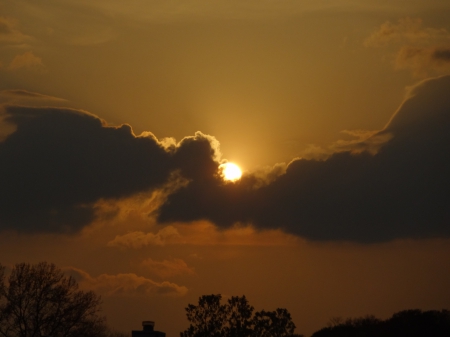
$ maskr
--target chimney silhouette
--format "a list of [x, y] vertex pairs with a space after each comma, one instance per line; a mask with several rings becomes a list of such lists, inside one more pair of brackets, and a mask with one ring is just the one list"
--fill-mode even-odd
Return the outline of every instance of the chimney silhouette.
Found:
[[154, 331], [154, 325], [155, 325], [154, 321], [144, 321], [142, 322], [143, 330], [144, 331]]
[[166, 335], [164, 332], [156, 331], [154, 330], [155, 322], [153, 321], [142, 321], [142, 330], [133, 330], [132, 333], [132, 337], [166, 337]]

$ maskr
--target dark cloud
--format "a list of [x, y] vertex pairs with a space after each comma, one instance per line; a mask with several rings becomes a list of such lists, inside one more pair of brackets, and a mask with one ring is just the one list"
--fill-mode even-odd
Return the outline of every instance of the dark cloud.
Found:
[[[101, 200], [119, 199], [165, 187], [172, 177], [172, 173], [177, 172], [184, 178], [178, 181], [184, 182], [191, 180], [200, 181], [202, 177], [209, 177], [217, 170], [219, 157], [218, 142], [212, 137], [198, 132], [192, 137], [186, 137], [178, 144], [166, 140], [165, 144], [160, 142], [149, 132], [136, 136], [129, 125], [114, 127], [108, 126], [106, 122], [87, 112], [72, 109], [49, 107], [29, 107], [8, 105], [3, 108], [3, 128], [6, 124], [14, 128], [0, 143], [0, 230], [9, 229], [26, 232], [60, 232], [71, 233], [76, 232], [96, 219], [96, 203]], [[40, 98], [38, 94], [15, 90], [7, 93], [17, 96], [28, 96]]]
[[443, 62], [450, 62], [450, 48], [440, 48], [442, 49], [437, 49], [433, 52], [432, 56], [435, 60]]
[[160, 186], [166, 181], [170, 167], [169, 155], [153, 136], [136, 137], [129, 126], [109, 127], [101, 120], [95, 116], [81, 111], [67, 109], [9, 106], [5, 108], [5, 121], [14, 125], [17, 129], [0, 144], [0, 228], [27, 231], [71, 232], [76, 231], [93, 220], [95, 212], [93, 204], [101, 198], [119, 198]]
[[345, 151], [333, 154], [327, 160], [294, 160], [288, 165], [286, 172], [270, 183], [258, 188], [255, 176], [248, 175], [236, 183], [225, 184], [214, 174], [200, 177], [172, 195], [162, 207], [159, 217], [161, 221], [190, 221], [205, 218], [225, 228], [237, 222], [250, 223], [259, 228], [283, 228], [287, 231], [314, 240], [346, 240], [362, 242], [376, 242], [403, 238], [450, 237], [450, 156], [450, 76], [425, 81], [416, 86], [385, 128], [365, 141], [369, 145], [373, 142], [371, 138], [387, 140], [375, 155], [372, 151], [361, 151], [362, 143], [355, 147], [358, 151]]
[[[359, 143], [350, 143], [324, 160], [295, 159], [288, 166], [276, 165], [272, 171], [248, 174], [236, 183], [225, 183], [219, 174], [220, 154], [216, 138], [198, 132], [176, 144], [166, 139], [162, 144], [150, 132], [136, 137], [129, 126], [111, 127], [94, 115], [82, 111], [59, 108], [34, 108], [9, 105], [4, 108], [4, 121], [16, 127], [0, 144], [0, 228], [31, 232], [76, 232], [96, 219], [96, 202], [103, 199], [118, 199], [162, 188], [171, 193], [159, 209], [158, 218], [160, 222], [208, 220], [223, 228], [239, 223], [251, 224], [260, 229], [282, 228], [287, 232], [313, 240], [347, 240], [361, 242], [376, 242], [402, 238], [448, 237], [450, 233], [450, 132], [450, 75], [425, 81], [411, 89], [407, 98], [383, 130], [363, 138]], [[177, 171], [180, 177], [178, 189], [169, 188]]]

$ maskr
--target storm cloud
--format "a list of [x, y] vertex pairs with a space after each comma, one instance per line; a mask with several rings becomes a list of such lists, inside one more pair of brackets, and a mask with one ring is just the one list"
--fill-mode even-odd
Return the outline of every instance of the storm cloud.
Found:
[[[450, 76], [425, 81], [410, 89], [408, 96], [385, 128], [362, 143], [354, 145], [357, 151], [345, 151], [333, 154], [325, 160], [314, 160], [298, 159], [291, 162], [284, 173], [272, 182], [262, 187], [255, 188], [255, 177], [249, 174], [236, 183], [225, 184], [218, 178], [211, 176], [194, 181], [171, 196], [161, 209], [159, 221], [188, 221], [207, 219], [222, 227], [228, 227], [236, 223], [251, 224], [258, 228], [282, 228], [286, 231], [313, 240], [341, 240], [363, 242], [377, 242], [403, 238], [450, 237], [450, 196], [448, 192], [450, 187], [450, 132]], [[380, 139], [387, 139], [375, 155], [372, 151], [360, 151], [366, 144], [369, 149], [372, 142], [378, 143]]]

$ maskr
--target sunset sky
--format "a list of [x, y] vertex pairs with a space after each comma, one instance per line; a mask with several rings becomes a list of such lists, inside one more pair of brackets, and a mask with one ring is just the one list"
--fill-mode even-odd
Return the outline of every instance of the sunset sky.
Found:
[[[385, 319], [401, 309], [450, 309], [450, 6], [449, 0], [127, 0], [0, 0], [0, 263], [8, 267], [19, 262], [51, 261], [76, 278], [83, 289], [96, 291], [103, 299], [102, 308], [110, 326], [125, 332], [141, 328], [141, 320], [156, 320], [155, 328], [173, 337], [189, 326], [183, 309], [204, 294], [245, 295], [256, 310], [289, 309], [298, 332], [307, 336], [326, 325], [331, 318], [370, 315]], [[241, 180], [224, 181], [219, 166], [229, 161], [236, 164], [244, 171]]]

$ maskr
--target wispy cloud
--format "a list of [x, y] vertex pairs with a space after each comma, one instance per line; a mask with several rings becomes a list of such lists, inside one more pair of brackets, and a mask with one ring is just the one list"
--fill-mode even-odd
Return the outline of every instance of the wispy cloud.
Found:
[[168, 260], [166, 259], [162, 261], [157, 261], [150, 258], [145, 260], [140, 264], [151, 272], [162, 278], [168, 278], [176, 275], [189, 274], [194, 275], [194, 270], [187, 265], [186, 262], [181, 259], [172, 258]]
[[29, 101], [35, 101], [58, 102], [66, 102], [67, 100], [61, 98], [43, 94], [29, 91], [20, 89], [10, 89], [8, 90], [4, 90], [0, 91], [0, 97], [3, 97], [13, 102], [18, 101], [24, 100]]
[[419, 18], [411, 18], [407, 17], [399, 19], [397, 23], [392, 23], [389, 21], [384, 23], [370, 36], [365, 41], [365, 45], [369, 47], [379, 47], [391, 42], [412, 42], [416, 43], [445, 42], [450, 42], [450, 32], [443, 28], [423, 27], [423, 20]]
[[112, 240], [108, 242], [108, 246], [112, 247], [125, 248], [142, 248], [151, 245], [163, 246], [172, 239], [180, 236], [176, 228], [172, 226], [167, 226], [158, 231], [156, 234], [152, 233], [145, 233], [140, 231], [132, 232], [128, 233], [124, 235], [118, 235]]
[[17, 20], [10, 18], [0, 17], [0, 43], [3, 44], [12, 45], [21, 44], [26, 42], [32, 39], [31, 37], [23, 33], [19, 29]]
[[442, 70], [450, 70], [450, 43], [449, 45], [440, 47], [436, 46], [428, 47], [417, 47], [405, 46], [400, 49], [395, 60], [395, 65], [397, 69], [411, 69], [414, 75], [420, 77], [427, 76], [429, 70], [433, 70], [437, 71]]
[[133, 232], [122, 235], [118, 235], [112, 240], [108, 242], [108, 246], [123, 249], [140, 249], [152, 245], [162, 246], [165, 245], [184, 245], [207, 246], [215, 245], [232, 246], [282, 246], [294, 244], [298, 243], [298, 238], [294, 236], [277, 229], [271, 230], [259, 230], [250, 225], [236, 225], [226, 229], [217, 228], [213, 223], [206, 221], [196, 221], [187, 223], [179, 223], [165, 227], [156, 233]]
[[13, 70], [17, 70], [22, 68], [29, 69], [43, 69], [44, 65], [41, 58], [37, 56], [32, 52], [28, 51], [24, 53], [19, 55], [16, 55], [9, 65], [8, 69]]
[[123, 273], [114, 275], [106, 274], [102, 274], [96, 277], [93, 277], [83, 270], [71, 267], [64, 269], [66, 273], [74, 277], [78, 282], [82, 288], [93, 290], [103, 295], [110, 296], [184, 296], [188, 290], [185, 286], [180, 286], [174, 283], [165, 281], [161, 282], [157, 282], [147, 278], [131, 273]]
[[450, 70], [450, 32], [443, 28], [424, 27], [422, 19], [416, 18], [403, 18], [396, 23], [386, 22], [370, 36], [365, 41], [365, 46], [370, 47], [382, 47], [390, 44], [397, 46], [398, 49], [394, 64], [397, 69], [410, 69], [416, 77], [427, 77], [429, 71], [440, 73]]

